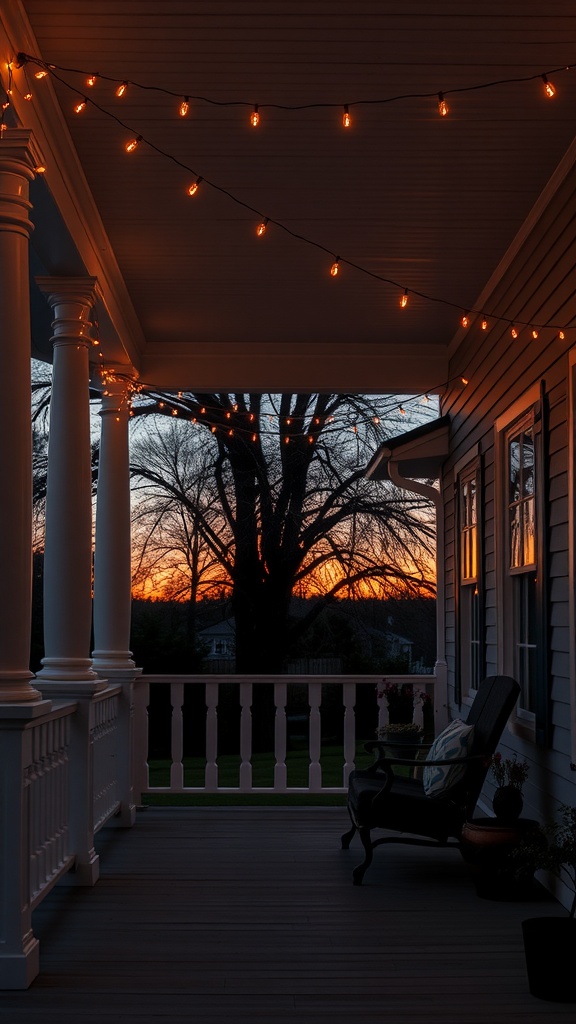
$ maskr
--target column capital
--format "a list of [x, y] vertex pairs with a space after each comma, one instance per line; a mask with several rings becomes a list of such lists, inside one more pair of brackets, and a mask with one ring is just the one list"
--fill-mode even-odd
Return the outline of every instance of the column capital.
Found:
[[54, 310], [56, 316], [60, 319], [60, 307], [76, 306], [91, 309], [95, 303], [96, 297], [97, 278], [88, 276], [76, 277], [54, 276], [40, 276], [35, 279], [41, 292], [46, 295], [48, 301]]
[[7, 172], [19, 174], [32, 181], [38, 172], [38, 168], [42, 167], [44, 163], [40, 150], [31, 130], [23, 128], [10, 128], [3, 135], [0, 145], [0, 173]]

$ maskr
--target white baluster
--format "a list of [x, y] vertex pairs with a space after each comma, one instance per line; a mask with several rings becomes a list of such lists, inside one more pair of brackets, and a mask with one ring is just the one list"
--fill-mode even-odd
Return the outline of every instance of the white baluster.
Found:
[[285, 792], [287, 787], [287, 773], [286, 756], [287, 744], [286, 719], [287, 683], [274, 683], [275, 722], [275, 749], [274, 792]]
[[172, 715], [171, 728], [171, 747], [172, 761], [170, 773], [170, 788], [172, 792], [181, 792], [183, 788], [183, 717], [184, 687], [182, 683], [173, 683], [170, 688], [171, 692]]
[[344, 755], [343, 778], [343, 786], [347, 786], [350, 773], [355, 768], [356, 738], [355, 719], [356, 683], [343, 683], [344, 725], [343, 750]]
[[250, 792], [252, 785], [252, 766], [251, 762], [252, 750], [252, 719], [251, 715], [252, 695], [252, 683], [242, 682], [240, 686], [240, 702], [241, 708], [240, 731], [240, 750], [241, 760], [239, 778], [239, 784], [241, 792]]
[[309, 751], [310, 755], [309, 776], [309, 789], [311, 793], [317, 793], [321, 791], [322, 785], [322, 777], [320, 761], [321, 745], [321, 719], [320, 715], [321, 691], [321, 684], [316, 682], [309, 682], [309, 693], [310, 716], [309, 727]]
[[207, 792], [215, 792], [218, 786], [217, 743], [217, 716], [218, 694], [218, 683], [206, 683], [206, 703], [207, 707], [206, 726], [206, 757], [205, 784]]

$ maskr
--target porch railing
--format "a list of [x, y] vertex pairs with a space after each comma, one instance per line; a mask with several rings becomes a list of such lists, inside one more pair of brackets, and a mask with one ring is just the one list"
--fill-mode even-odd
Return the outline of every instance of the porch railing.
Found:
[[[382, 676], [260, 676], [211, 674], [183, 676], [145, 675], [135, 681], [135, 739], [134, 786], [136, 794], [197, 794], [201, 793], [282, 794], [344, 794], [360, 742], [375, 738], [376, 729], [387, 722], [386, 702], [377, 699], [377, 688], [382, 682]], [[272, 777], [267, 785], [254, 783], [256, 751], [262, 749], [262, 736], [268, 737]], [[296, 729], [301, 755], [308, 759], [306, 780], [292, 785], [290, 781], [290, 762]], [[428, 693], [434, 702], [434, 675], [393, 675], [385, 678], [401, 683], [409, 683]], [[323, 761], [328, 718], [338, 737], [333, 741], [330, 783], [326, 782]], [[227, 744], [222, 742], [225, 709], [222, 694], [229, 696], [235, 691], [237, 725], [226, 724]], [[237, 760], [237, 783], [223, 779], [223, 762]], [[253, 708], [261, 688], [268, 688], [268, 700]], [[415, 708], [415, 722], [421, 722], [422, 704]], [[360, 725], [356, 712], [361, 696], [363, 708]], [[334, 777], [334, 756], [337, 760], [341, 750], [341, 762]], [[197, 779], [191, 781], [193, 762]]]

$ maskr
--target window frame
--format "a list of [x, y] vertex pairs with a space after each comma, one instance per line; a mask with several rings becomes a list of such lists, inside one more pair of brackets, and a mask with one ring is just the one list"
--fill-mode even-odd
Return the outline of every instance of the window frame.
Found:
[[[534, 385], [495, 421], [495, 546], [497, 573], [497, 630], [498, 671], [504, 674], [517, 676], [517, 649], [525, 648], [515, 640], [511, 645], [510, 638], [516, 631], [514, 600], [518, 598], [522, 583], [514, 584], [514, 578], [534, 576], [535, 625], [536, 633], [534, 676], [537, 682], [533, 690], [533, 708], [522, 707], [520, 696], [511, 727], [513, 732], [542, 746], [548, 746], [550, 738], [550, 706], [548, 598], [548, 535], [546, 497], [547, 493], [546, 456], [545, 448], [547, 436], [546, 419], [545, 382], [541, 381]], [[518, 566], [510, 565], [510, 515], [508, 441], [529, 423], [533, 429], [534, 449], [534, 561]]]
[[[456, 538], [455, 542], [456, 652], [456, 698], [458, 703], [470, 704], [477, 690], [473, 683], [479, 683], [486, 673], [485, 604], [483, 533], [483, 523], [484, 487], [480, 446], [476, 445], [466, 456], [459, 460], [454, 469]], [[475, 486], [476, 502], [475, 541], [476, 575], [465, 576], [463, 562], [464, 533], [463, 514], [463, 486], [473, 479]], [[475, 631], [477, 635], [477, 658], [474, 664], [472, 658]], [[474, 596], [478, 599], [476, 614], [472, 605]], [[474, 587], [475, 594], [471, 593]]]

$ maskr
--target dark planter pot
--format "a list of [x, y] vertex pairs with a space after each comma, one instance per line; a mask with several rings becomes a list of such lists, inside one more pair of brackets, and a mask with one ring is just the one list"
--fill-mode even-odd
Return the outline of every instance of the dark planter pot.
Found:
[[528, 919], [522, 922], [527, 973], [530, 993], [540, 999], [556, 1002], [576, 1002], [576, 920], [568, 917], [541, 917]]
[[510, 785], [497, 788], [494, 794], [492, 802], [495, 815], [498, 820], [502, 822], [511, 822], [518, 819], [523, 809], [523, 800], [521, 792], [517, 787]]

